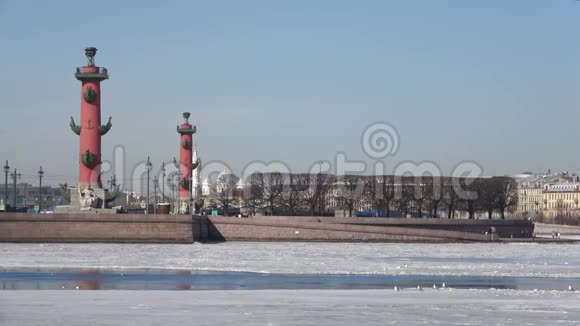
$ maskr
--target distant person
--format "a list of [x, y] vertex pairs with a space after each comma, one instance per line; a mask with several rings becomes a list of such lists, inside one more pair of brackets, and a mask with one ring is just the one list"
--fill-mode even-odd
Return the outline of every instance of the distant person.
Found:
[[556, 238], [556, 234], [554, 230], [552, 232], [552, 237], [553, 239]]
[[561, 236], [560, 232], [559, 233], [558, 231], [556, 235], [559, 240]]

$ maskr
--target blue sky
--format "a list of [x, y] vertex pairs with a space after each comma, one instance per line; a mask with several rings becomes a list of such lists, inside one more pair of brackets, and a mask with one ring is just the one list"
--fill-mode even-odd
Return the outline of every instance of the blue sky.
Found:
[[109, 69], [110, 79], [102, 83], [103, 119], [113, 115], [113, 128], [103, 141], [103, 158], [111, 157], [113, 145], [124, 145], [129, 167], [150, 156], [155, 164], [178, 155], [178, 134], [174, 131], [183, 111], [190, 111], [199, 131], [195, 138], [204, 161], [219, 160], [238, 170], [253, 160], [278, 160], [301, 172], [318, 160], [332, 160], [338, 151], [346, 153], [349, 159], [371, 161], [361, 150], [360, 137], [366, 125], [385, 120], [397, 128], [401, 141], [399, 153], [384, 162], [391, 167], [404, 160], [436, 162], [446, 173], [463, 160], [477, 161], [488, 175], [552, 169], [580, 169], [580, 128], [580, 2], [569, 0], [502, 0], [298, 1], [0, 1], [0, 161], [7, 159], [33, 181], [40, 163], [45, 167], [48, 182], [76, 181], [78, 138], [68, 129], [69, 115], [78, 120], [80, 108], [80, 84], [73, 76], [74, 68], [85, 63], [83, 48], [90, 45], [99, 48], [96, 63]]

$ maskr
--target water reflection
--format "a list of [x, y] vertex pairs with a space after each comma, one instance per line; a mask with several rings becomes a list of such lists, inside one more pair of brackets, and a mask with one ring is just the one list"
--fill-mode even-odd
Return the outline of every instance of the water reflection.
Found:
[[580, 289], [580, 278], [522, 277], [447, 276], [421, 275], [306, 275], [284, 274], [265, 274], [234, 272], [207, 272], [183, 270], [110, 270], [88, 269], [0, 269], [0, 282], [2, 290], [43, 290], [47, 289], [80, 290], [206, 290], [283, 289], [392, 289], [395, 285], [399, 288], [415, 288], [419, 285], [426, 289], [446, 282], [447, 287], [483, 289], [491, 288], [504, 289], [522, 289], [565, 290], [570, 286]]
[[100, 288], [99, 284], [100, 282], [98, 278], [100, 274], [99, 270], [93, 269], [89, 269], [87, 270], [83, 270], [79, 272], [79, 280], [77, 280], [75, 288], [79, 290], [99, 290]]
[[[186, 281], [182, 281], [177, 284], [177, 290], [190, 290], [192, 289], [191, 285], [187, 282]], [[192, 274], [191, 271], [185, 270], [178, 270], [177, 272], [176, 270], [176, 275], [190, 275]]]

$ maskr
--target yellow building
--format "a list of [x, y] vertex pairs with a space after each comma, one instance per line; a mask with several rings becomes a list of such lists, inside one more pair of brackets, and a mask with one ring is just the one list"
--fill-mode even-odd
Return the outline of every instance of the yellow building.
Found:
[[547, 217], [552, 219], [558, 217], [571, 217], [580, 215], [580, 209], [579, 205], [580, 195], [580, 183], [574, 182], [569, 183], [549, 184], [544, 184], [543, 191], [544, 215]]
[[536, 188], [518, 188], [518, 206], [517, 211], [521, 217], [536, 217], [542, 215], [544, 210], [544, 206], [543, 189], [540, 187]]
[[544, 212], [543, 187], [543, 179], [530, 176], [525, 178], [521, 178], [518, 183], [518, 204], [516, 212], [516, 216], [523, 217], [523, 218], [532, 217], [536, 218], [542, 216]]
[[538, 218], [554, 219], [558, 217], [562, 218], [580, 216], [580, 208], [579, 204], [580, 196], [580, 181], [577, 175], [540, 176], [526, 175], [517, 176], [518, 184], [518, 203], [516, 216], [525, 218], [529, 217]]

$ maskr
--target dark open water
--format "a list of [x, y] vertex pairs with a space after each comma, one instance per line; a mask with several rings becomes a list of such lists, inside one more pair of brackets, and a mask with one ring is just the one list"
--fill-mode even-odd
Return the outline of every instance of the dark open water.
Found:
[[419, 275], [324, 275], [270, 274], [234, 272], [179, 271], [173, 270], [99, 270], [77, 269], [0, 269], [0, 290], [52, 290], [56, 289], [71, 290], [75, 289], [92, 290], [254, 290], [277, 289], [391, 289], [395, 286], [402, 288], [416, 288], [418, 284], [425, 288], [432, 288], [434, 284], [440, 287], [444, 282], [448, 288], [490, 289], [488, 288], [530, 290], [534, 289], [545, 290], [567, 290], [569, 285], [580, 290], [580, 278], [524, 277], [445, 276]]

